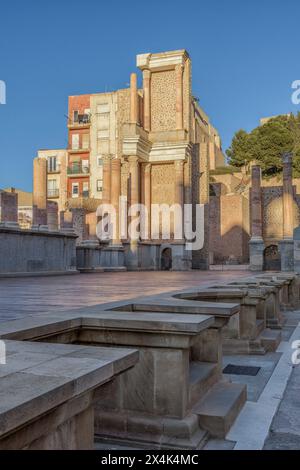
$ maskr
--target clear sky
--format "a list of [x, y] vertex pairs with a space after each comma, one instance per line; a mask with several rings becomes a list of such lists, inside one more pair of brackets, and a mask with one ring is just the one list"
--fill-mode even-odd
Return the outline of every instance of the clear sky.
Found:
[[7, 83], [7, 104], [0, 106], [0, 187], [13, 186], [27, 190], [32, 188], [32, 160], [39, 148], [65, 148], [67, 143], [66, 113], [68, 95], [108, 91], [128, 86], [130, 72], [135, 71], [135, 54], [186, 48], [192, 57], [193, 92], [221, 134], [224, 150], [228, 147], [234, 132], [240, 128], [250, 130], [258, 124], [260, 117], [275, 114], [300, 111], [300, 107], [291, 103], [291, 83], [300, 78], [299, 42], [300, 20], [300, 0], [137, 0], [9, 0], [0, 0], [0, 79]]

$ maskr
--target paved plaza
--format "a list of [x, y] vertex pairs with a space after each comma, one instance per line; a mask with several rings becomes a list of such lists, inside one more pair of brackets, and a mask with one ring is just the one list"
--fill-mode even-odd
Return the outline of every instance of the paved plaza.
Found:
[[[0, 322], [53, 313], [105, 303], [127, 300], [197, 287], [201, 288], [240, 279], [250, 275], [247, 271], [240, 272], [229, 271], [152, 272], [119, 272], [58, 276], [7, 278], [0, 279]], [[203, 449], [257, 449], [261, 448], [272, 449], [300, 449], [299, 409], [300, 401], [298, 392], [299, 386], [300, 368], [291, 365], [291, 344], [300, 334], [299, 325], [300, 311], [284, 312], [285, 322], [282, 332], [282, 341], [276, 352], [268, 352], [265, 356], [253, 355], [224, 355], [223, 367], [232, 364], [259, 368], [259, 372], [256, 376], [238, 375], [231, 374], [226, 376], [233, 382], [247, 384], [248, 398], [243, 410], [225, 439], [210, 438]], [[96, 449], [124, 449], [133, 447], [120, 446], [104, 441], [97, 441]]]
[[246, 276], [250, 273], [245, 271], [241, 273], [234, 271], [215, 272], [192, 271], [188, 272], [130, 272], [87, 274], [62, 276], [30, 277], [0, 279], [0, 321], [6, 321], [10, 319], [17, 319], [32, 314], [67, 310], [72, 308], [81, 307], [144, 296], [194, 287], [204, 287], [217, 282], [227, 282], [240, 276]]

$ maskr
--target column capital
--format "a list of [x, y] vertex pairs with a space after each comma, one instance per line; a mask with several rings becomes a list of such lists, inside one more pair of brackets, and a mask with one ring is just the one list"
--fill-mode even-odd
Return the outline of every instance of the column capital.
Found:
[[185, 162], [185, 160], [175, 160], [174, 163], [175, 169], [179, 169], [178, 170], [182, 169]]
[[146, 173], [150, 173], [151, 169], [151, 165], [152, 167], [151, 163], [147, 163], [143, 165], [144, 172]]
[[111, 160], [111, 164], [114, 165], [121, 165], [121, 159], [116, 157], [117, 158], [112, 158]]
[[291, 152], [284, 152], [282, 156], [282, 159], [283, 163], [287, 164], [292, 163], [293, 157], [293, 153]]
[[143, 72], [143, 78], [145, 79], [149, 79], [151, 75], [151, 71], [148, 69], [144, 69]]
[[102, 156], [102, 158], [105, 162], [109, 162], [111, 159], [112, 161], [113, 155], [110, 154], [106, 154]]
[[131, 164], [138, 164], [139, 162], [139, 157], [135, 156], [129, 156], [128, 158], [128, 162]]
[[181, 73], [182, 73], [184, 69], [184, 65], [182, 64], [176, 64], [175, 67], [176, 72]]
[[261, 169], [260, 165], [256, 164], [251, 166], [251, 173], [253, 178], [259, 178], [257, 177], [261, 178]]

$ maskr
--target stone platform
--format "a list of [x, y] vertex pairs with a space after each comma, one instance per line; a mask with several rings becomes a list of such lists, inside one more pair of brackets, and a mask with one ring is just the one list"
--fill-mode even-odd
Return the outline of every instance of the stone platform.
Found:
[[35, 343], [20, 341], [5, 340], [7, 364], [0, 367], [0, 449], [38, 449], [42, 450], [61, 449], [93, 449], [94, 444], [94, 401], [95, 390], [121, 372], [135, 365], [138, 359], [138, 352], [134, 350], [127, 350]]

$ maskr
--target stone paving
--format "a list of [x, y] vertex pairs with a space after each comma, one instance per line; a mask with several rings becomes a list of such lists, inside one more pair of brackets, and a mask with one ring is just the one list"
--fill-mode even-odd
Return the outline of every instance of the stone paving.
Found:
[[[157, 294], [200, 286], [204, 287], [217, 283], [228, 282], [233, 279], [249, 276], [249, 272], [243, 271], [207, 272], [194, 271], [190, 272], [136, 272], [85, 274], [80, 275], [44, 277], [38, 278], [30, 277], [22, 278], [0, 279], [0, 322], [48, 312], [61, 312], [68, 309], [134, 298], [138, 296]], [[293, 368], [283, 396], [272, 422], [269, 434], [264, 444], [264, 449], [300, 449], [300, 398], [299, 394], [300, 378], [300, 365]], [[292, 334], [299, 323], [300, 317], [300, 311], [295, 312], [285, 312], [286, 323], [282, 331], [283, 335], [282, 342], [276, 353], [269, 353], [264, 356], [224, 356], [224, 366], [229, 363], [240, 365], [255, 365], [261, 367], [259, 374], [254, 378], [249, 376], [230, 376], [233, 382], [247, 383], [248, 389], [248, 399], [249, 407], [257, 406], [257, 411], [261, 409], [260, 405], [256, 403], [261, 394], [265, 394], [265, 388], [270, 388], [269, 381], [276, 380], [272, 378], [274, 371], [285, 348], [289, 347], [288, 355], [290, 358], [290, 347], [288, 343]], [[227, 436], [227, 440], [210, 439], [205, 449], [228, 449], [236, 447], [236, 442], [232, 435]], [[112, 443], [98, 442], [95, 448], [102, 449], [120, 449], [132, 448], [125, 446], [116, 446]], [[283, 365], [277, 374], [282, 383], [281, 375]]]

